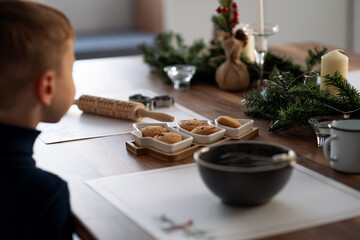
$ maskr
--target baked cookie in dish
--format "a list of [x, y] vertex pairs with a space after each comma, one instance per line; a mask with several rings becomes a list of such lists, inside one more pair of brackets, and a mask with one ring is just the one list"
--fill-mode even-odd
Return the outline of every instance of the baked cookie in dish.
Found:
[[225, 126], [231, 127], [233, 128], [237, 128], [241, 126], [242, 125], [237, 119], [227, 116], [220, 116], [217, 118], [217, 122], [222, 125]]
[[[220, 128], [216, 128], [209, 120], [196, 120], [202, 122], [202, 124], [196, 128], [200, 128], [197, 130], [193, 129], [192, 131], [189, 131], [181, 127], [181, 123], [188, 120], [180, 120], [182, 121], [178, 121], [177, 126], [178, 124], [178, 129], [182, 132], [193, 137], [193, 142], [199, 144], [209, 144], [213, 143], [222, 139], [225, 133], [225, 129]], [[191, 132], [195, 130], [195, 131], [197, 133]], [[204, 127], [203, 129], [200, 127]], [[216, 129], [217, 131], [214, 130]], [[207, 134], [209, 135], [204, 135]]]
[[188, 131], [192, 131], [194, 129], [199, 126], [203, 126], [206, 124], [203, 121], [195, 119], [190, 119], [192, 120], [182, 120], [179, 122], [179, 126], [184, 129]]
[[191, 132], [196, 134], [205, 135], [209, 135], [214, 133], [218, 131], [217, 127], [216, 127], [212, 125], [208, 125], [204, 126], [199, 126], [192, 130]]
[[161, 126], [153, 125], [148, 125], [150, 126], [143, 127], [141, 130], [143, 137], [154, 137], [160, 133], [167, 132], [167, 129], [165, 127]]
[[219, 128], [226, 129], [225, 136], [232, 137], [239, 137], [252, 129], [254, 122], [254, 120], [250, 119], [235, 119], [242, 125], [236, 128], [224, 125], [219, 122], [219, 118], [221, 117], [219, 117], [215, 119], [215, 125]]
[[169, 144], [173, 144], [181, 141], [182, 140], [182, 136], [180, 134], [173, 132], [162, 132], [164, 133], [160, 133], [153, 138], [155, 139]]
[[[169, 124], [165, 123], [155, 122], [157, 123], [150, 123], [138, 122], [133, 124], [134, 131], [131, 132], [131, 135], [136, 145], [140, 147], [149, 147], [154, 148], [162, 152], [167, 153], [175, 153], [184, 149], [190, 147], [193, 142], [193, 137], [182, 132], [176, 129], [171, 127]], [[163, 127], [168, 131], [162, 132], [156, 135], [164, 134], [167, 136], [161, 136], [161, 139], [166, 139], [168, 138], [167, 142], [171, 141], [175, 143], [167, 143], [164, 141], [158, 140], [152, 137], [144, 137], [141, 129], [149, 127], [150, 126]], [[180, 141], [176, 141], [179, 139], [179, 135], [181, 137]]]

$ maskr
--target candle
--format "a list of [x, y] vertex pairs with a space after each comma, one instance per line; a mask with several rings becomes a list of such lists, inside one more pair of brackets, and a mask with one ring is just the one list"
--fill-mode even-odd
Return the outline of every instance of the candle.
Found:
[[[330, 75], [334, 74], [337, 70], [345, 79], [347, 79], [348, 69], [348, 57], [340, 52], [339, 50], [334, 50], [326, 54], [321, 57], [321, 77], [320, 88], [321, 90], [325, 90], [327, 88], [324, 83], [324, 79], [323, 76]], [[331, 94], [335, 96], [336, 94], [337, 96], [337, 92], [336, 90], [332, 88], [328, 88]]]
[[259, 33], [263, 33], [264, 31], [264, 24], [263, 7], [263, 0], [258, 0], [257, 2], [258, 6], [257, 10], [258, 24], [258, 29]]
[[[264, 21], [263, 4], [263, 0], [257, 0], [257, 16], [258, 20], [257, 25], [258, 34], [264, 34]], [[262, 52], [267, 51], [267, 47], [266, 40], [264, 37], [259, 37], [256, 39], [257, 43], [257, 48], [258, 52]]]
[[242, 51], [241, 56], [246, 58], [252, 63], [256, 62], [255, 61], [255, 53], [254, 55], [255, 47], [255, 40], [253, 35], [247, 35], [248, 38], [246, 46], [244, 47]]

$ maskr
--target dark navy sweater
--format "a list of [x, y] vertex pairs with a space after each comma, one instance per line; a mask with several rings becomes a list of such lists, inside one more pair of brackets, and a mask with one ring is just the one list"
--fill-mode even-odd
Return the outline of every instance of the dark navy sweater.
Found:
[[72, 239], [73, 222], [69, 202], [69, 193], [66, 182], [65, 182], [55, 175], [37, 168], [32, 157], [34, 141], [40, 132], [34, 129], [2, 124], [0, 122], [0, 239], [32, 239], [40, 240]]

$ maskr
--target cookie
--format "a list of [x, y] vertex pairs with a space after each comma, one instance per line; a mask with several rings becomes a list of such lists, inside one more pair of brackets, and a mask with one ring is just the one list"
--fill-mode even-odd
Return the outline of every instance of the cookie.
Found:
[[233, 118], [226, 116], [220, 116], [219, 118], [218, 116], [217, 122], [222, 125], [234, 128], [237, 128], [241, 126], [242, 124], [237, 120]]
[[190, 120], [184, 120], [180, 121], [179, 126], [180, 124], [180, 127], [188, 131], [191, 131], [196, 128], [196, 127], [205, 125], [204, 122], [200, 121], [201, 120], [192, 119]]
[[218, 131], [218, 130], [215, 126], [211, 125], [208, 125], [204, 126], [199, 126], [192, 130], [191, 132], [196, 134], [205, 135], [209, 135], [214, 133]]
[[156, 139], [165, 143], [171, 144], [179, 142], [182, 140], [182, 136], [180, 134], [172, 132], [162, 132], [164, 133], [160, 133], [154, 137]]
[[141, 130], [143, 137], [153, 137], [160, 133], [167, 132], [167, 129], [161, 126], [157, 126], [153, 125], [155, 126], [147, 126], [141, 129]]

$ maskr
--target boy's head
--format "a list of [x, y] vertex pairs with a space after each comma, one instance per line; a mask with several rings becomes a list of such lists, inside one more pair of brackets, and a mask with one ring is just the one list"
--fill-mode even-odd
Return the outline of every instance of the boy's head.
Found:
[[[62, 13], [48, 6], [38, 3], [26, 1], [0, 1], [0, 110], [10, 110], [16, 106], [20, 97], [30, 89], [43, 104], [44, 108], [40, 121], [56, 122], [67, 110], [60, 108], [68, 108], [70, 98], [74, 98], [74, 92], [71, 73], [72, 69], [72, 62], [74, 61], [73, 50], [74, 32], [70, 22]], [[64, 101], [61, 106], [60, 101]]]

